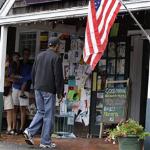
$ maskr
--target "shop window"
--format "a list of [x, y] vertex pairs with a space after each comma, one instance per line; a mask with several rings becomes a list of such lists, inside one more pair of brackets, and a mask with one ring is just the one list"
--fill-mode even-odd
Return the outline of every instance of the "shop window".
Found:
[[106, 72], [106, 76], [107, 80], [123, 80], [125, 79], [125, 75], [126, 55], [126, 43], [125, 41], [111, 40], [110, 38], [110, 42], [109, 40], [107, 48], [105, 52], [105, 53], [99, 63], [97, 67], [98, 73], [101, 77], [101, 73]]
[[[108, 84], [106, 86], [106, 80], [109, 81], [119, 81], [117, 80], [123, 81], [127, 80], [129, 67], [127, 66], [127, 62], [130, 57], [129, 56], [129, 50], [127, 46], [127, 41], [126, 37], [122, 36], [117, 36], [116, 29], [113, 33], [114, 36], [109, 38], [109, 40], [105, 51], [103, 55], [101, 60], [99, 62], [93, 73], [92, 93], [91, 108], [90, 112], [92, 117], [90, 119], [91, 124], [90, 129], [90, 134], [94, 135], [95, 136], [100, 136], [100, 125], [103, 121], [105, 94], [106, 87], [112, 88], [112, 89], [116, 88], [121, 89], [120, 91], [126, 87], [127, 87], [127, 85], [125, 81], [124, 83]], [[108, 128], [108, 127], [109, 126], [105, 127]]]
[[26, 48], [30, 49], [31, 53], [31, 57], [34, 57], [35, 56], [36, 44], [36, 35], [37, 37], [36, 32], [22, 32], [24, 33], [20, 33], [19, 38], [19, 53], [22, 55], [23, 50]]
[[46, 50], [48, 46], [48, 32], [41, 32], [40, 35], [40, 51]]

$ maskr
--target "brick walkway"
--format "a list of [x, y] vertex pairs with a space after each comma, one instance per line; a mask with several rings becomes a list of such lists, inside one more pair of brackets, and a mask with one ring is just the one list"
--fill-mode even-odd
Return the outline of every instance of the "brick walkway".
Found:
[[[69, 139], [58, 139], [54, 138], [53, 141], [57, 144], [57, 148], [54, 149], [59, 150], [118, 150], [118, 145], [114, 145], [109, 143], [104, 142], [104, 140], [102, 139], [87, 139], [83, 138]], [[0, 139], [0, 150], [29, 150], [34, 149], [38, 150], [39, 149], [38, 146], [40, 142], [40, 141], [39, 137], [36, 137], [34, 141], [35, 141], [35, 146], [33, 147], [26, 145], [26, 142], [25, 144], [23, 136], [11, 136], [5, 135], [3, 134]]]

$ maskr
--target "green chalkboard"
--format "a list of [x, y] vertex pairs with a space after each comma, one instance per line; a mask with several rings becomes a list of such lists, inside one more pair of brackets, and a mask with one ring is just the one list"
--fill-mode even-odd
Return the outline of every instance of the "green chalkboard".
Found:
[[106, 87], [104, 96], [103, 111], [103, 122], [106, 123], [119, 123], [120, 121], [124, 121], [126, 118], [126, 112], [127, 96], [127, 88], [107, 88]]

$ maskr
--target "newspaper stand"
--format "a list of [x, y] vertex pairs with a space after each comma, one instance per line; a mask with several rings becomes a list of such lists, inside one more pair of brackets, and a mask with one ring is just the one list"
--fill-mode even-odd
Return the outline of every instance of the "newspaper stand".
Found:
[[67, 114], [55, 114], [55, 124], [54, 133], [57, 135], [61, 138], [71, 138], [75, 137], [73, 133], [74, 131], [74, 114], [70, 113], [65, 113]]

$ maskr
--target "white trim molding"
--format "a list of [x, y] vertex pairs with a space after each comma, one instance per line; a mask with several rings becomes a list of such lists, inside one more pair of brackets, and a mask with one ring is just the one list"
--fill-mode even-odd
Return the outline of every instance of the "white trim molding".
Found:
[[[8, 16], [2, 17], [0, 17], [0, 25], [8, 25], [12, 24], [25, 23], [37, 21], [52, 20], [58, 19], [62, 19], [76, 17], [87, 16], [88, 11], [88, 7], [86, 6], [82, 7], [78, 7], [68, 8], [56, 10], [43, 11], [39, 12], [30, 13], [15, 15]], [[148, 0], [143, 0], [137, 1], [133, 0], [135, 1], [126, 1], [125, 3], [128, 8], [132, 11], [139, 10], [143, 10], [150, 9], [150, 1]], [[120, 10], [120, 12], [124, 12], [126, 11], [124, 7], [122, 6]], [[9, 0], [9, 4], [11, 1], [15, 1], [13, 0]]]
[[7, 38], [7, 32], [8, 28], [5, 26], [1, 26], [0, 29], [1, 34], [0, 39], [0, 92], [4, 92], [4, 82], [5, 70], [5, 66], [6, 52]]
[[11, 24], [24, 23], [38, 21], [53, 20], [58, 19], [62, 19], [75, 17], [86, 16], [87, 14], [87, 7], [76, 7], [72, 8], [62, 9], [50, 11], [45, 11], [33, 13], [23, 14], [8, 16], [4, 17], [0, 17], [0, 25], [9, 24], [7, 25]]
[[[130, 9], [132, 11], [142, 10], [146, 10], [150, 9], [150, 0], [127, 0], [124, 2], [128, 9]], [[121, 6], [120, 12], [124, 12], [127, 10], [123, 7], [125, 6]]]
[[[147, 38], [143, 32], [144, 31], [138, 30], [129, 30], [128, 32], [128, 36], [140, 35], [141, 39], [147, 39]], [[150, 30], [148, 29], [146, 30], [145, 30], [148, 35], [150, 36]]]

